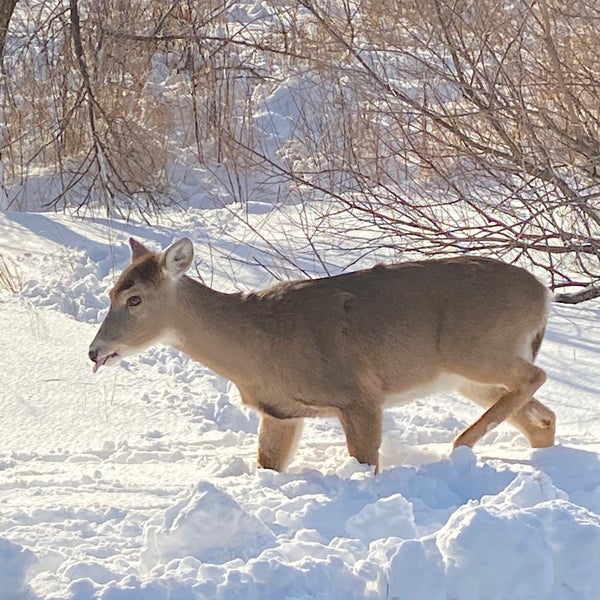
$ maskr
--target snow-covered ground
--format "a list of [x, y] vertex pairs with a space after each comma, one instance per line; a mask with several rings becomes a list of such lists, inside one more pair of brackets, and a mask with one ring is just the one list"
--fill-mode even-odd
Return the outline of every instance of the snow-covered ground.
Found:
[[[386, 412], [381, 472], [378, 476], [348, 457], [338, 422], [318, 419], [307, 424], [296, 459], [286, 474], [256, 469], [257, 416], [241, 406], [238, 393], [230, 383], [168, 348], [158, 348], [94, 375], [85, 353], [108, 304], [107, 291], [130, 257], [126, 241], [131, 234], [158, 249], [184, 234], [195, 239], [201, 276], [213, 286], [227, 291], [267, 285], [272, 279], [267, 270], [254, 265], [265, 263], [270, 243], [289, 255], [286, 244], [295, 247], [294, 261], [309, 273], [323, 270], [308, 248], [294, 242], [293, 210], [253, 204], [244, 215], [251, 221], [271, 224], [269, 238], [254, 237], [232, 209], [195, 209], [171, 214], [155, 227], [106, 220], [37, 213], [0, 213], [0, 252], [17, 271], [23, 291], [17, 296], [0, 291], [0, 600], [29, 600], [306, 599], [509, 600], [599, 600], [600, 591], [600, 303], [554, 307], [539, 361], [550, 377], [538, 396], [558, 414], [556, 447], [532, 451], [519, 433], [504, 425], [487, 435], [474, 451], [463, 448], [451, 453], [451, 440], [481, 412], [459, 396], [438, 395]], [[331, 248], [322, 257], [332, 272], [351, 261]], [[277, 273], [297, 275], [282, 258]]]

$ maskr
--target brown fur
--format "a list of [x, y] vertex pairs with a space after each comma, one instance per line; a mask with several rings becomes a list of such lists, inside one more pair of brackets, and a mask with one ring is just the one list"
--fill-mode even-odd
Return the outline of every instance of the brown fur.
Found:
[[[112, 354], [127, 355], [163, 339], [237, 384], [244, 402], [263, 414], [259, 438], [259, 465], [282, 470], [289, 460], [305, 417], [338, 416], [345, 431], [349, 453], [362, 462], [377, 466], [383, 406], [390, 395], [414, 396], [427, 392], [427, 386], [441, 376], [448, 377], [455, 387], [486, 409], [485, 414], [457, 438], [455, 444], [472, 446], [490, 429], [506, 419], [520, 429], [535, 447], [554, 444], [555, 414], [531, 396], [544, 382], [546, 374], [532, 363], [544, 333], [549, 293], [534, 277], [520, 268], [489, 259], [465, 258], [396, 264], [323, 279], [285, 282], [252, 294], [225, 294], [211, 289], [184, 275], [193, 257], [192, 243], [183, 239], [161, 254], [150, 253], [136, 241], [133, 264], [122, 274], [111, 293], [111, 310], [91, 346], [90, 355], [96, 361]], [[142, 298], [140, 306], [127, 307], [127, 299], [136, 294]]]
[[131, 288], [138, 283], [145, 284], [157, 283], [161, 279], [161, 275], [159, 267], [159, 260], [157, 256], [150, 254], [140, 259], [134, 260], [129, 269], [122, 273], [110, 293], [111, 299], [117, 297], [124, 292]]

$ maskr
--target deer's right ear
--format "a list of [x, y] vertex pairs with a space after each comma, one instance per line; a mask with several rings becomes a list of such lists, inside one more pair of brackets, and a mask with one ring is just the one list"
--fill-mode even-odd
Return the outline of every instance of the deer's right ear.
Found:
[[129, 238], [129, 242], [132, 252], [132, 261], [144, 255], [151, 253], [151, 251], [147, 248], [140, 242], [139, 242], [133, 238]]

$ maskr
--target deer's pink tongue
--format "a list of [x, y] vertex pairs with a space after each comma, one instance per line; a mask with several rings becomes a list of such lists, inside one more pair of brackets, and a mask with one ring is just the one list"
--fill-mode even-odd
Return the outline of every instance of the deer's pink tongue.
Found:
[[109, 357], [110, 356], [106, 356], [94, 363], [93, 368], [93, 373], [96, 373], [100, 367], [104, 365], [108, 359]]

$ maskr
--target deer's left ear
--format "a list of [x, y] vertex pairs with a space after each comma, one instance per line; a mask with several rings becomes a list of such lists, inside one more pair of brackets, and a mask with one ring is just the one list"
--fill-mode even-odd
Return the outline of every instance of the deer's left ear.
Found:
[[132, 261], [133, 261], [140, 257], [152, 253], [149, 249], [140, 242], [134, 239], [135, 238], [130, 238], [129, 241], [132, 253]]
[[189, 238], [183, 238], [173, 244], [162, 253], [160, 262], [164, 270], [172, 279], [176, 279], [184, 274], [190, 266], [192, 262], [194, 254], [193, 244]]

